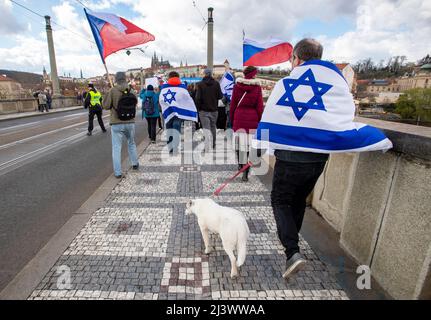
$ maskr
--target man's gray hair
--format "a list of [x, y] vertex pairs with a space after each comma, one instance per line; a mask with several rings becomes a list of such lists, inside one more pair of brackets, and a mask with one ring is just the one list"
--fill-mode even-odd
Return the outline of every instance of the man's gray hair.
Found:
[[319, 60], [322, 58], [323, 52], [323, 46], [317, 41], [315, 39], [305, 38], [297, 43], [294, 48], [293, 53], [295, 55], [301, 60], [304, 61], [315, 60], [315, 59]]

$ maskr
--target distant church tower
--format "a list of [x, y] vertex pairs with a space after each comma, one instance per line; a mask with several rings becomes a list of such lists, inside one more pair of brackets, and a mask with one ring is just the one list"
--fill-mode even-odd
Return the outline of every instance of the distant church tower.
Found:
[[83, 73], [81, 68], [80, 73], [80, 79], [83, 79]]

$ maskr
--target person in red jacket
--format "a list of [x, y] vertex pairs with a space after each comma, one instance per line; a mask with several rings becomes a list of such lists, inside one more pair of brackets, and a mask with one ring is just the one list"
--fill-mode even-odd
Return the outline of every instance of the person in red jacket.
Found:
[[[244, 77], [238, 77], [234, 86], [233, 91], [230, 112], [230, 117], [233, 129], [235, 133], [236, 141], [236, 146], [239, 168], [240, 169], [246, 164], [248, 163], [249, 151], [252, 139], [255, 132], [261, 119], [264, 107], [262, 91], [259, 81], [255, 79], [258, 71], [256, 67], [249, 66], [244, 69]], [[244, 172], [242, 179], [244, 181], [248, 181], [249, 169]]]

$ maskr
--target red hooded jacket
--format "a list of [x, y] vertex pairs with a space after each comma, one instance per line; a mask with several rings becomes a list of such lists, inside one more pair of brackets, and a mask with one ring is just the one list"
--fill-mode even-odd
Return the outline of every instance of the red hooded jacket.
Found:
[[250, 133], [250, 130], [256, 130], [259, 122], [260, 122], [264, 107], [262, 92], [262, 90], [258, 80], [251, 79], [238, 78], [233, 90], [230, 111], [230, 118], [233, 125], [233, 129], [235, 132], [241, 129], [246, 130], [247, 133]]

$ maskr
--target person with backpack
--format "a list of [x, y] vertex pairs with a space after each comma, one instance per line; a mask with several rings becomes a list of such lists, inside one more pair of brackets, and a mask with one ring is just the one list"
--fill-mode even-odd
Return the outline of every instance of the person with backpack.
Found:
[[154, 92], [154, 88], [152, 85], [148, 85], [146, 90], [143, 89], [140, 94], [140, 98], [142, 99], [142, 119], [146, 118], [148, 125], [148, 132], [152, 144], [156, 143], [157, 126], [157, 122], [160, 116], [159, 107], [159, 93]]
[[119, 179], [123, 177], [121, 165], [121, 151], [123, 138], [126, 138], [128, 147], [129, 160], [132, 166], [133, 170], [139, 170], [139, 165], [136, 145], [135, 142], [135, 124], [136, 108], [138, 101], [136, 96], [131, 91], [126, 79], [126, 74], [123, 72], [117, 72], [115, 79], [116, 84], [107, 94], [103, 102], [103, 108], [106, 110], [110, 110], [110, 119], [112, 142], [112, 153], [114, 173], [115, 177]]
[[84, 105], [85, 109], [89, 108], [89, 120], [87, 136], [91, 136], [94, 128], [93, 126], [94, 116], [97, 116], [98, 122], [101, 128], [104, 133], [106, 132], [102, 116], [103, 109], [102, 108], [102, 97], [101, 93], [97, 90], [92, 83], [88, 84], [89, 91], [86, 97]]

